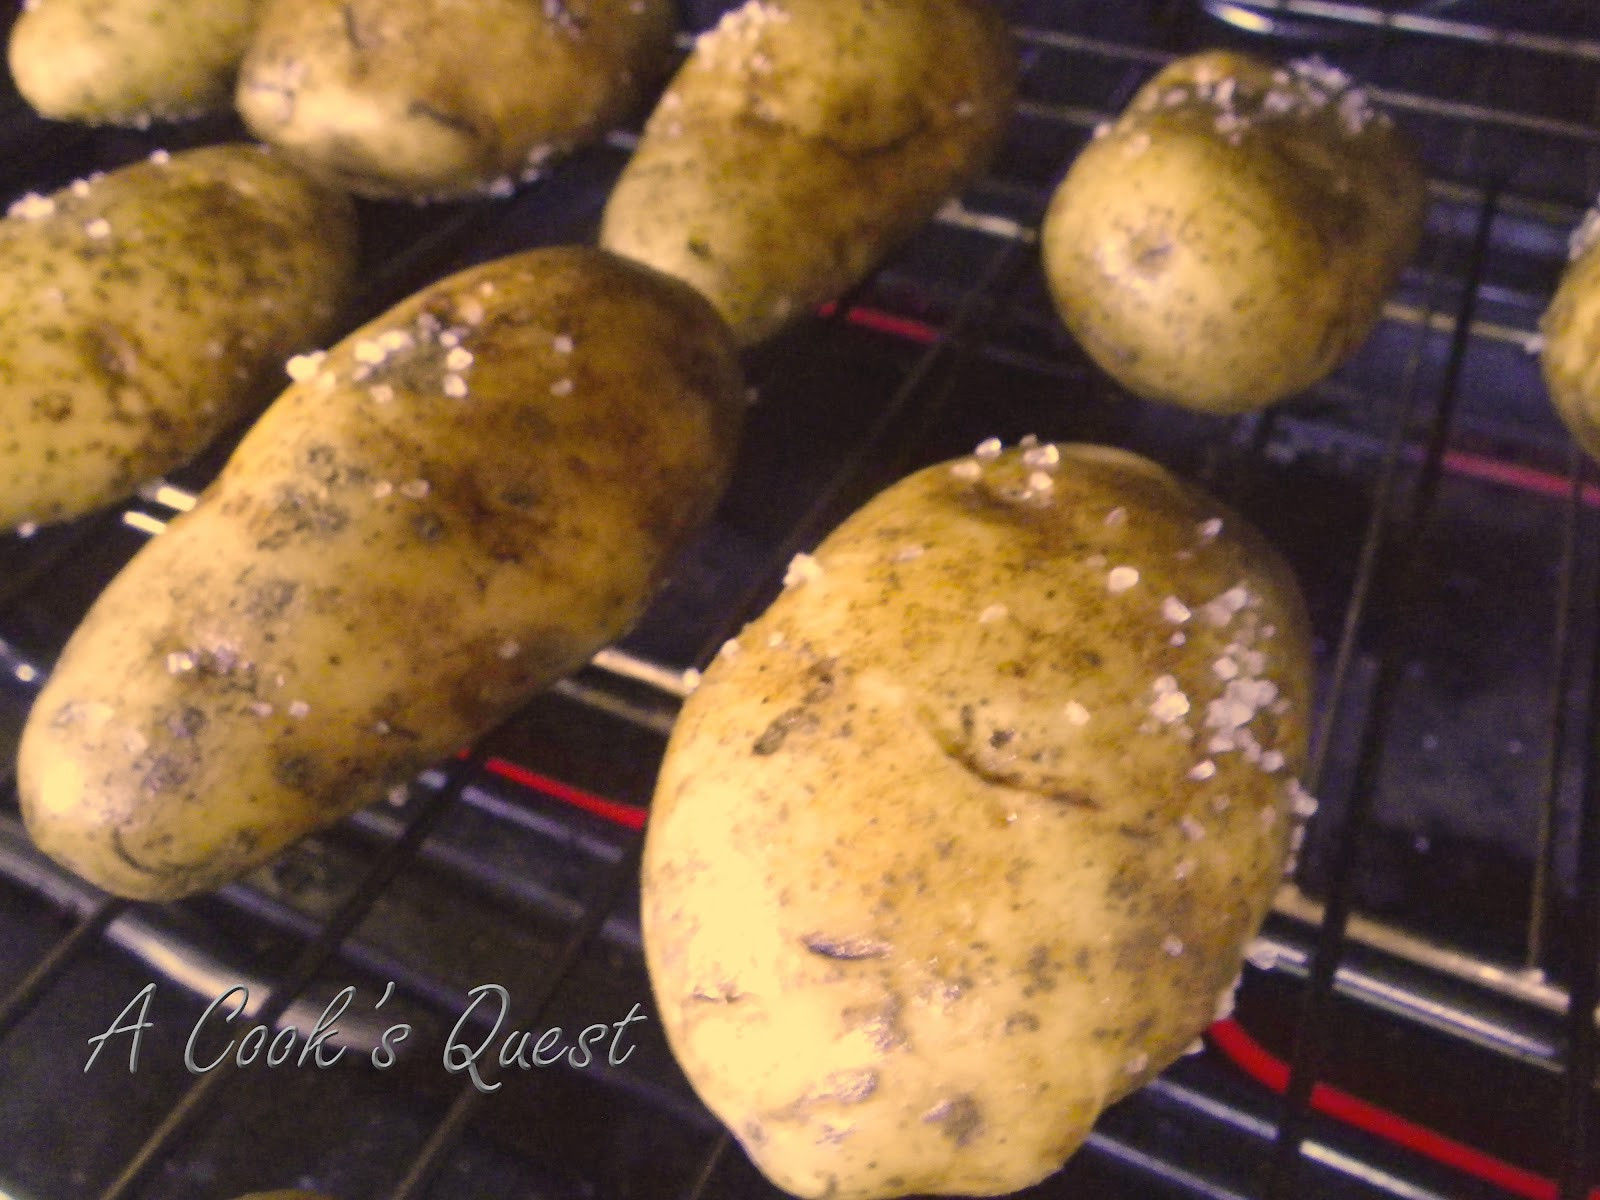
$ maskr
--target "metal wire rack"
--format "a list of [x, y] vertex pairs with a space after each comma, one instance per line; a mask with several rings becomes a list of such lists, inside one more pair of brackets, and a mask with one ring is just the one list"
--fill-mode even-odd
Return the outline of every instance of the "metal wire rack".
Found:
[[[1084, 1153], [1032, 1194], [1210, 1198], [1589, 1196], [1595, 1183], [1596, 963], [1600, 961], [1600, 626], [1595, 484], [1544, 400], [1530, 349], [1579, 213], [1600, 184], [1600, 15], [1582, 3], [1421, 3], [1019, 0], [1008, 7], [1026, 71], [1014, 132], [994, 171], [863, 287], [749, 359], [759, 396], [731, 495], [640, 629], [459, 758], [419, 780], [403, 803], [367, 811], [212, 899], [141, 906], [101, 896], [40, 858], [22, 835], [9, 774], [0, 842], [0, 1191], [24, 1196], [213, 1197], [301, 1183], [351, 1199], [482, 1195], [703, 1197], [771, 1195], [688, 1091], [646, 1020], [632, 1063], [537, 1074], [486, 1067], [485, 1091], [439, 1060], [448, 1032], [485, 1038], [493, 1015], [468, 989], [496, 979], [513, 999], [501, 1029], [537, 1029], [648, 1003], [634, 916], [638, 841], [652, 775], [687, 676], [775, 592], [787, 561], [879, 485], [991, 435], [1111, 441], [1160, 458], [1221, 494], [1263, 526], [1295, 561], [1312, 601], [1323, 665], [1311, 787], [1323, 801], [1299, 868], [1253, 949], [1237, 1017], [1216, 1026], [1209, 1047], [1107, 1114]], [[1077, 146], [1164, 60], [1211, 43], [1326, 56], [1364, 80], [1417, 137], [1429, 166], [1432, 209], [1424, 249], [1361, 355], [1309, 395], [1269, 414], [1221, 422], [1158, 409], [1125, 397], [1092, 368], [1051, 316], [1036, 267], [1036, 231], [1049, 191]], [[9, 752], [28, 702], [72, 622], [117, 564], [183, 509], [221, 460], [221, 450], [115, 513], [0, 543], [0, 741]], [[367, 210], [369, 287], [350, 324], [452, 268], [532, 244], [585, 239], [632, 139], [622, 133], [507, 201], [427, 211]], [[240, 1020], [306, 1034], [350, 986], [339, 1037], [362, 1058], [400, 1021], [414, 1030], [394, 1071], [185, 1067], [183, 1032], [235, 984], [250, 991]], [[41, 125], [11, 96], [0, 114], [0, 176], [15, 195], [179, 141], [229, 136], [226, 125], [118, 135]], [[157, 982], [160, 1019], [138, 1075], [83, 1067], [93, 1037], [146, 982]]]

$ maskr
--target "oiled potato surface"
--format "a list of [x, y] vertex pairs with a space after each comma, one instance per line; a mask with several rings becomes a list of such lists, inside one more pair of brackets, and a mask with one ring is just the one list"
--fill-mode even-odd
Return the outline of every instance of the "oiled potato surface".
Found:
[[271, 857], [287, 843], [364, 805], [485, 733], [536, 690], [578, 666], [637, 619], [679, 545], [709, 512], [725, 481], [744, 401], [732, 341], [709, 307], [685, 285], [595, 249], [536, 250], [457, 274], [402, 303], [326, 353], [294, 363], [299, 380], [272, 405], [195, 508], [144, 547], [103, 593], [67, 646], [24, 729], [18, 778], [27, 828], [42, 849], [99, 886], [128, 896], [166, 897], [212, 889]]
[[127, 496], [142, 482], [186, 461], [280, 388], [285, 357], [325, 339], [347, 294], [354, 269], [356, 236], [353, 212], [346, 197], [315, 185], [281, 158], [259, 147], [240, 144], [163, 154], [42, 197], [32, 193], [16, 202], [0, 225], [0, 529], [72, 518]]
[[227, 110], [231, 105], [236, 74], [265, 0], [29, 0], [15, 19], [8, 46], [9, 69], [20, 94], [39, 114], [50, 118], [100, 124], [144, 126], [155, 120], [178, 120]]
[[1083, 148], [1052, 200], [1042, 232], [1042, 252], [1050, 289], [1065, 324], [1099, 365], [1135, 394], [1208, 412], [1233, 413], [1256, 409], [1299, 392], [1330, 372], [1363, 342], [1420, 238], [1425, 200], [1423, 176], [1403, 136], [1350, 79], [1318, 62], [1299, 62], [1283, 68], [1237, 53], [1210, 52], [1175, 62], [1142, 87], [1123, 115]]
[[772, 1181], [799, 1196], [857, 1200], [905, 1194], [1007, 1193], [1046, 1177], [1082, 1142], [1100, 1109], [1172, 1062], [1213, 1018], [1281, 878], [1305, 747], [1310, 692], [1308, 634], [1295, 581], [1268, 545], [1240, 520], [1142, 458], [1088, 446], [1038, 446], [926, 469], [881, 493], [793, 567], [786, 592], [718, 656], [683, 710], [657, 786], [643, 864], [643, 933], [653, 989], [672, 1048], [696, 1089]]
[[639, 109], [667, 69], [676, 17], [668, 0], [324, 0], [270, 0], [239, 77], [238, 108], [250, 128], [309, 168], [358, 194], [431, 200], [485, 192], [506, 192], [555, 157], [594, 140]]
[[707, 295], [745, 344], [755, 342], [852, 285], [981, 171], [997, 148], [1013, 106], [1014, 64], [1007, 28], [980, 0], [750, 0], [703, 36], [663, 96], [605, 208], [600, 243], [686, 280]]

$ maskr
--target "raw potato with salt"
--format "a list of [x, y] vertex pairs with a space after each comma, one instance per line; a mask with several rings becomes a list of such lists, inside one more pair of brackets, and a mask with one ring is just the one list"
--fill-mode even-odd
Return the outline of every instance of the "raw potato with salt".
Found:
[[710, 512], [726, 481], [745, 401], [734, 344], [712, 309], [686, 285], [593, 248], [536, 250], [459, 273], [403, 302], [326, 353], [291, 363], [297, 379], [252, 429], [198, 505], [143, 548], [103, 592], [65, 648], [24, 729], [17, 775], [24, 820], [38, 847], [98, 886], [130, 897], [167, 898], [213, 889], [272, 857], [293, 839], [334, 822], [489, 731], [537, 690], [572, 671], [637, 620], [676, 550]]
[[42, 116], [58, 120], [143, 127], [156, 120], [181, 120], [230, 110], [237, 71], [265, 0], [27, 0], [16, 17], [8, 44], [9, 68], [20, 95]]
[[252, 131], [321, 176], [362, 196], [426, 200], [509, 193], [519, 181], [534, 177], [548, 161], [598, 139], [638, 110], [668, 69], [676, 17], [668, 0], [360, 0], [270, 0], [239, 75], [237, 108]]
[[1040, 237], [1047, 280], [1063, 321], [1095, 362], [1136, 395], [1225, 415], [1257, 409], [1306, 389], [1344, 361], [1367, 336], [1420, 238], [1425, 208], [1425, 180], [1405, 137], [1348, 77], [1315, 59], [1280, 68], [1243, 54], [1217, 51], [1182, 59], [1161, 71], [1138, 92], [1120, 119], [1101, 129], [1078, 157], [1052, 199]]
[[981, 0], [750, 0], [705, 33], [659, 102], [603, 213], [600, 244], [689, 281], [711, 300], [744, 344], [757, 342], [862, 280], [873, 266], [979, 174], [997, 149], [1014, 104], [1014, 60], [1006, 26]]
[[346, 196], [315, 185], [280, 157], [258, 146], [235, 144], [165, 154], [80, 182], [50, 196], [26, 195], [0, 224], [0, 530], [68, 519], [126, 498], [143, 482], [186, 462], [280, 389], [284, 359], [328, 336], [349, 289], [356, 262], [356, 219]]
[[792, 568], [786, 592], [717, 657], [682, 711], [657, 785], [643, 862], [642, 925], [653, 990], [672, 1049], [698, 1092], [772, 1181], [800, 1197], [864, 1200], [908, 1194], [1005, 1194], [1047, 1177], [1082, 1143], [1098, 1113], [1179, 1057], [1230, 998], [1243, 953], [1282, 878], [1294, 820], [1309, 804], [1295, 781], [1304, 761], [1311, 678], [1306, 617], [1292, 574], [1261, 537], [1206, 497], [1140, 457], [1092, 446], [985, 447], [972, 459], [923, 470], [878, 495]]
[[1570, 263], [1541, 322], [1542, 337], [1541, 366], [1546, 385], [1557, 413], [1584, 451], [1600, 462], [1600, 209], [1590, 211], [1571, 237]]

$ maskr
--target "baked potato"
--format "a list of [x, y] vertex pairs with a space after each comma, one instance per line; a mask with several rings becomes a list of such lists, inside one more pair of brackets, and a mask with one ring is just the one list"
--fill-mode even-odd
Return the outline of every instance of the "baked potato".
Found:
[[600, 244], [691, 282], [711, 300], [744, 344], [753, 343], [848, 288], [981, 171], [996, 150], [1011, 112], [1014, 92], [1014, 56], [1004, 23], [979, 0], [750, 0], [702, 36], [659, 102], [604, 211]]
[[101, 888], [129, 897], [168, 898], [213, 889], [272, 857], [286, 844], [370, 802], [491, 729], [536, 690], [577, 667], [636, 620], [676, 549], [707, 514], [725, 482], [744, 402], [735, 347], [713, 310], [686, 285], [590, 247], [531, 251], [459, 273], [405, 301], [326, 352], [294, 361], [295, 383], [269, 408], [195, 507], [145, 546], [103, 592], [66, 646], [24, 729], [17, 768], [23, 818], [38, 847]]
[[1348, 77], [1315, 59], [1281, 67], [1235, 52], [1208, 52], [1174, 62], [1142, 87], [1119, 120], [1102, 128], [1077, 158], [1052, 198], [1041, 233], [1045, 274], [1061, 318], [1090, 357], [1135, 395], [1220, 415], [1255, 410], [1298, 393], [1331, 372], [1365, 339], [1420, 238], [1425, 208], [1425, 180], [1405, 137]]
[[59, 120], [144, 127], [156, 120], [178, 120], [230, 110], [236, 74], [264, 0], [28, 0], [15, 18], [8, 45], [9, 70], [20, 94], [40, 115]]
[[239, 143], [155, 156], [48, 196], [26, 195], [0, 224], [0, 529], [72, 518], [127, 496], [142, 482], [186, 461], [281, 388], [285, 356], [321, 342], [331, 331], [353, 277], [356, 249], [355, 219], [347, 197], [316, 186], [274, 153]]
[[1053, 1173], [1083, 1140], [1100, 1110], [1169, 1065], [1213, 1019], [1283, 874], [1305, 751], [1311, 686], [1307, 618], [1290, 570], [1246, 523], [1142, 458], [1092, 446], [985, 447], [972, 459], [925, 469], [881, 493], [790, 569], [787, 590], [715, 658], [683, 710], [668, 747], [648, 822], [642, 880], [643, 946], [664, 1031], [691, 1083], [773, 1183], [800, 1197], [861, 1200], [910, 1194], [1001, 1194]]
[[239, 74], [238, 109], [251, 130], [321, 176], [363, 196], [425, 200], [510, 192], [518, 181], [536, 175], [548, 160], [598, 138], [637, 109], [667, 70], [675, 21], [671, 0], [484, 0], [468, 5], [441, 0], [270, 0]]
[[1585, 452], [1600, 462], [1600, 212], [1591, 211], [1572, 235], [1570, 263], [1542, 320], [1541, 368], [1555, 410]]

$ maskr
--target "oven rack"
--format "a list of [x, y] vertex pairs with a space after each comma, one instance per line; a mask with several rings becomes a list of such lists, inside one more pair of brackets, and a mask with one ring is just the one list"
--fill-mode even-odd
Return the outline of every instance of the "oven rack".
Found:
[[[1140, 417], [1118, 424], [1096, 407], [1080, 426], [1090, 435], [1107, 423], [1139, 449], [1154, 444], [1182, 468], [1241, 506], [1295, 455], [1322, 454], [1359, 465], [1368, 499], [1328, 650], [1313, 788], [1325, 801], [1306, 860], [1318, 897], [1287, 884], [1256, 950], [1247, 993], [1266, 978], [1297, 979], [1292, 1066], [1282, 1106], [1203, 1061], [1183, 1064], [1109, 1117], [1073, 1172], [1162, 1195], [1235, 1197], [1507, 1195], [1318, 1117], [1310, 1104], [1341, 1004], [1380, 1008], [1551, 1076], [1560, 1086], [1559, 1196], [1586, 1196], [1593, 1183], [1596, 963], [1600, 958], [1600, 807], [1593, 784], [1600, 639], [1596, 639], [1593, 489], [1579, 455], [1548, 420], [1500, 425], [1483, 414], [1472, 368], [1487, 348], [1525, 356], [1565, 238], [1600, 179], [1595, 112], [1522, 111], [1494, 95], [1509, 58], [1580, 73], [1593, 99], [1600, 53], [1594, 17], [1570, 5], [1523, 5], [1516, 25], [1493, 5], [1434, 5], [1495, 12], [1493, 21], [1387, 11], [1366, 4], [1279, 2], [1199, 6], [1146, 4], [1130, 38], [1100, 4], [1015, 5], [1013, 16], [1029, 77], [1017, 123], [1042, 128], [1045, 148], [1069, 152], [1161, 62], [1192, 47], [1236, 36], [1219, 20], [1299, 23], [1277, 52], [1297, 52], [1304, 23], [1319, 29], [1330, 57], [1371, 79], [1413, 48], [1446, 45], [1465, 64], [1439, 93], [1382, 83], [1377, 92], [1401, 117], [1436, 122], [1451, 135], [1430, 150], [1430, 243], [1374, 338], [1392, 359], [1342, 372], [1309, 405], [1226, 422], [1191, 422], [1110, 397]], [[1427, 932], [1354, 911], [1356, 881], [1414, 629], [1387, 614], [1422, 605], [1433, 580], [1418, 568], [1446, 492], [1497, 503], [1508, 480], [1540, 496], [1561, 551], [1547, 605], [1538, 819], [1522, 946], [1498, 955], [1465, 950]], [[1029, 147], [940, 215], [938, 226], [827, 316], [753, 357], [751, 368], [766, 410], [780, 410], [818, 358], [872, 356], [888, 386], [886, 404], [797, 484], [805, 499], [715, 592], [719, 607], [691, 636], [647, 628], [538, 704], [635, 730], [645, 746], [665, 733], [690, 667], [701, 664], [774, 590], [790, 555], [814, 542], [845, 508], [974, 420], [954, 410], [975, 378], [1110, 393], [1040, 306], [1033, 257], [1045, 190], [1066, 160]], [[440, 831], [462, 810], [511, 827], [560, 803], [509, 786], [498, 746], [523, 740], [524, 714], [462, 759], [422, 779], [404, 808], [357, 817], [347, 885], [319, 909], [259, 879], [228, 889], [216, 905], [295, 939], [254, 1020], [312, 1019], [302, 996], [336, 963], [392, 978], [406, 966], [365, 934], [392, 887], [438, 859], [470, 878]], [[31, 853], [12, 816], [0, 823], [0, 869], [17, 894], [40, 895], [74, 919], [0, 998], [0, 1037], [64, 998], [62, 986], [85, 958], [112, 944], [179, 978], [183, 960], [199, 993], [245, 968], [205, 950], [182, 906], [133, 905], [95, 895]], [[189, 502], [213, 462], [150, 488], [128, 509], [7, 547], [0, 563], [0, 660], [24, 700], [45, 674], [51, 648], [37, 611], [56, 607], [58, 582], [85, 561], [120, 558]], [[518, 1017], [526, 1027], [546, 1019], [568, 977], [599, 945], [637, 950], [629, 914], [637, 832], [572, 816], [557, 819], [567, 838], [591, 841], [586, 869], [570, 889], [515, 897], [561, 926], [542, 985]], [[532, 210], [561, 184], [554, 178], [501, 207], [465, 206], [430, 221], [385, 263], [366, 300], [373, 311], [447, 262], [549, 232]], [[93, 1183], [103, 1200], [146, 1193], [196, 1122], [241, 1082], [224, 1070], [203, 1076], [150, 1128], [114, 1177]], [[666, 1088], [649, 1102], [673, 1112], [702, 1151], [655, 1195], [754, 1194], [755, 1184], [705, 1115]], [[457, 1091], [383, 1195], [427, 1196], [491, 1099], [466, 1086]], [[1497, 137], [1558, 145], [1571, 180], [1537, 173], [1530, 187], [1495, 148]], [[461, 997], [413, 970], [412, 1000], [448, 1013]], [[632, 140], [622, 134], [572, 171], [613, 175]], [[1163, 1123], [1230, 1149], [1191, 1156], [1150, 1128]], [[12, 192], [33, 185], [46, 154], [13, 156]], [[1540, 15], [1582, 29], [1569, 37], [1520, 26]], [[1065, 95], [1053, 80], [1076, 68], [1094, 94]], [[1572, 809], [1579, 813], [1576, 862], [1559, 854]], [[505, 890], [491, 866], [474, 884]], [[1554, 946], [1558, 923], [1577, 935]]]

